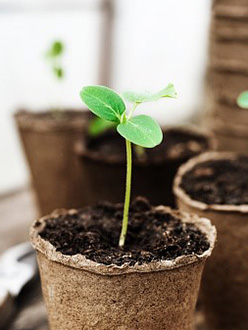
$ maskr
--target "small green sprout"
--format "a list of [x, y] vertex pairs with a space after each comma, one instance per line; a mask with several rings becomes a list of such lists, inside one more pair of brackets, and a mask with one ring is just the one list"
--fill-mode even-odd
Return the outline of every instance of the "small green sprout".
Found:
[[61, 64], [61, 58], [64, 52], [64, 46], [62, 42], [57, 40], [58, 41], [54, 41], [48, 50], [46, 54], [46, 57], [49, 61], [51, 65], [52, 71], [55, 76], [58, 80], [61, 80], [64, 76], [64, 71]]
[[240, 108], [244, 109], [248, 109], [248, 91], [243, 91], [245, 92], [242, 92], [239, 96], [237, 100], [237, 104], [238, 104]]
[[169, 84], [168, 86], [157, 93], [139, 93], [127, 92], [123, 94], [124, 99], [134, 104], [129, 112], [127, 112], [125, 103], [121, 97], [114, 91], [104, 86], [88, 86], [83, 88], [80, 92], [81, 99], [94, 114], [104, 120], [113, 123], [116, 127], [117, 132], [125, 139], [126, 143], [127, 166], [126, 177], [126, 182], [125, 197], [123, 215], [122, 228], [119, 241], [119, 246], [124, 247], [127, 232], [131, 193], [132, 161], [132, 143], [143, 148], [152, 148], [160, 144], [163, 138], [162, 130], [157, 122], [149, 116], [143, 115], [133, 116], [135, 110], [140, 103], [155, 101], [165, 97], [172, 98], [176, 98], [177, 94], [173, 84]]
[[103, 133], [108, 130], [116, 128], [117, 124], [113, 122], [107, 121], [99, 117], [96, 117], [92, 119], [89, 125], [89, 127], [88, 132], [90, 136], [95, 137]]

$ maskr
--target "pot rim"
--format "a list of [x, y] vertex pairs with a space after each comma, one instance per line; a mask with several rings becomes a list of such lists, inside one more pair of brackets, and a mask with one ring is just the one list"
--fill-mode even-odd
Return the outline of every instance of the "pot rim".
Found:
[[56, 120], [53, 118], [47, 118], [45, 119], [38, 116], [51, 112], [51, 110], [47, 110], [35, 111], [33, 112], [25, 109], [21, 109], [14, 114], [15, 119], [17, 124], [20, 129], [35, 131], [43, 132], [52, 131], [62, 131], [69, 130], [85, 131], [85, 123], [87, 119], [87, 115], [90, 115], [90, 111], [85, 108], [81, 109], [74, 109], [66, 108], [57, 112], [60, 114], [73, 114], [76, 116], [67, 117], [70, 119], [62, 120]]
[[207, 152], [200, 155], [191, 159], [180, 167], [175, 178], [173, 186], [173, 191], [174, 195], [188, 205], [196, 209], [207, 211], [207, 210], [211, 210], [221, 212], [225, 212], [248, 213], [248, 204], [237, 205], [219, 204], [211, 204], [211, 205], [192, 199], [190, 195], [186, 193], [184, 189], [180, 185], [182, 181], [183, 176], [189, 171], [196, 165], [210, 160], [217, 160], [222, 159], [231, 160], [236, 158], [240, 154], [233, 152], [221, 152], [215, 151], [213, 152]]
[[118, 275], [132, 273], [146, 273], [158, 271], [167, 271], [203, 261], [210, 256], [214, 247], [216, 239], [216, 229], [208, 219], [199, 217], [195, 214], [190, 214], [185, 212], [174, 210], [168, 207], [162, 206], [158, 206], [153, 209], [168, 212], [179, 218], [186, 223], [192, 223], [206, 235], [210, 244], [209, 248], [200, 255], [186, 255], [178, 257], [173, 260], [159, 261], [138, 265], [137, 262], [134, 266], [130, 266], [126, 263], [121, 266], [113, 265], [115, 264], [107, 265], [101, 264], [85, 258], [85, 256], [78, 254], [71, 256], [62, 254], [61, 252], [57, 252], [53, 245], [39, 236], [40, 231], [44, 228], [47, 220], [60, 214], [74, 214], [78, 211], [74, 209], [66, 210], [64, 209], [56, 210], [49, 215], [45, 216], [40, 219], [33, 222], [30, 231], [30, 238], [32, 246], [38, 251], [44, 255], [48, 260], [60, 263], [66, 266], [102, 275]]
[[[217, 141], [213, 133], [207, 131], [201, 128], [199, 128], [193, 125], [187, 125], [181, 124], [183, 125], [172, 125], [162, 128], [163, 132], [167, 131], [173, 131], [175, 130], [187, 134], [191, 134], [197, 137], [204, 138], [207, 143], [207, 150], [217, 150]], [[87, 148], [85, 140], [76, 141], [74, 146], [74, 150], [78, 157], [86, 159], [93, 161], [103, 162], [108, 164], [117, 165], [122, 165], [126, 163], [119, 158], [114, 156], [112, 156], [107, 158], [103, 158], [99, 156], [97, 152], [92, 152]], [[135, 163], [136, 166], [160, 165], [177, 162], [183, 161], [186, 157], [179, 157], [175, 159], [163, 159], [159, 161], [151, 162], [142, 161], [136, 160]]]

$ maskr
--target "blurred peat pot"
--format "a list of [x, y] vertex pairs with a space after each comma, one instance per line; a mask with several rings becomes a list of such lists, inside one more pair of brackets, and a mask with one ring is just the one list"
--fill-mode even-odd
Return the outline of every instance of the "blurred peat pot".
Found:
[[207, 116], [205, 120], [206, 126], [213, 132], [217, 139], [218, 143], [218, 149], [224, 151], [230, 151], [247, 152], [248, 148], [248, 133], [247, 129], [248, 123], [248, 110], [240, 109], [237, 105], [236, 101], [241, 92], [248, 89], [248, 63], [247, 59], [248, 49], [248, 2], [245, 0], [215, 0], [213, 4], [210, 34], [210, 53], [208, 79], [208, 86], [209, 98]]
[[40, 214], [47, 214], [57, 208], [75, 208], [83, 206], [85, 192], [84, 188], [85, 184], [81, 172], [81, 168], [77, 158], [73, 150], [74, 143], [78, 140], [83, 140], [90, 116], [89, 112], [85, 111], [66, 110], [64, 111], [49, 111], [36, 113], [25, 111], [20, 111], [15, 114], [15, 118], [32, 177], [32, 182], [35, 189]]
[[[213, 152], [201, 155], [190, 160], [185, 164], [181, 166], [174, 182], [174, 191], [178, 206], [180, 210], [194, 213], [201, 217], [205, 217], [210, 219], [217, 229], [218, 241], [212, 257], [206, 265], [203, 276], [201, 297], [203, 301], [207, 322], [210, 329], [243, 330], [247, 328], [248, 322], [248, 261], [247, 257], [248, 251], [248, 197], [247, 193], [248, 187], [243, 184], [248, 171], [248, 158], [240, 156], [234, 153]], [[201, 195], [206, 196], [199, 199]], [[210, 198], [208, 202], [206, 198]], [[187, 191], [190, 189], [191, 193]]]
[[[193, 127], [185, 127], [171, 127], [164, 130], [164, 138], [162, 144], [152, 149], [144, 149], [140, 155], [140, 150], [133, 146], [133, 155], [134, 159], [132, 185], [132, 199], [139, 195], [144, 196], [150, 200], [153, 205], [165, 205], [174, 206], [174, 199], [172, 191], [172, 186], [174, 177], [180, 165], [193, 156], [209, 150], [215, 149], [215, 140], [209, 135]], [[119, 135], [111, 131], [97, 137], [89, 137], [77, 143], [75, 149], [81, 161], [81, 176], [84, 176], [85, 188], [87, 192], [87, 205], [93, 205], [99, 201], [106, 200], [114, 203], [123, 201], [125, 188], [125, 146], [124, 142]], [[119, 152], [121, 148], [123, 152]]]

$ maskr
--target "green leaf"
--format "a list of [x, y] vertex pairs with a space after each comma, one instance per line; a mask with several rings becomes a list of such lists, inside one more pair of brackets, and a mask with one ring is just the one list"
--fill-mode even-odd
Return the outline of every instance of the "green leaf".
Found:
[[103, 119], [108, 120], [106, 121], [120, 122], [121, 116], [124, 112], [126, 108], [124, 103], [121, 97], [116, 93], [112, 90], [104, 86], [88, 86], [83, 88], [80, 92], [81, 99], [93, 113]]
[[64, 72], [62, 68], [63, 67], [55, 66], [53, 68], [54, 73], [58, 79], [62, 79], [64, 76]]
[[56, 41], [50, 46], [52, 47], [48, 50], [47, 55], [49, 57], [55, 57], [59, 56], [63, 53], [64, 49], [64, 46], [62, 42], [60, 41]]
[[162, 130], [156, 121], [155, 121], [150, 117], [146, 115], [139, 115], [128, 120], [124, 123], [122, 123], [117, 126], [117, 130], [121, 136], [135, 144], [141, 146], [141, 147], [152, 148], [161, 143], [163, 138]]
[[96, 117], [90, 122], [89, 129], [88, 131], [91, 136], [97, 136], [102, 133], [109, 129], [113, 129], [116, 127], [116, 123], [110, 122], [98, 117]]
[[248, 109], [248, 91], [244, 91], [246, 92], [241, 93], [238, 98], [237, 100], [237, 104], [240, 105], [238, 106], [244, 109]]
[[175, 89], [173, 84], [169, 83], [167, 87], [163, 89], [156, 93], [147, 92], [141, 93], [139, 93], [128, 91], [124, 93], [123, 94], [124, 99], [130, 102], [135, 103], [139, 103], [156, 101], [162, 98], [166, 97], [171, 98], [175, 98], [177, 97], [177, 93]]

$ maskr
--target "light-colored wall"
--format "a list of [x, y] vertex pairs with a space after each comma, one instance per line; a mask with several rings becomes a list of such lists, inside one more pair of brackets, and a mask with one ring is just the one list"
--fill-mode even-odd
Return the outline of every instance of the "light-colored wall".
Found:
[[[84, 85], [97, 83], [99, 67], [99, 32], [101, 28], [101, 19], [97, 5], [100, 1], [62, 1], [29, 1], [0, 0], [0, 98], [1, 102], [0, 119], [0, 194], [25, 185], [29, 177], [14, 125], [12, 114], [20, 105], [35, 109], [44, 108], [60, 103], [69, 106], [81, 106], [77, 91]], [[203, 100], [203, 86], [207, 49], [207, 37], [210, 7], [210, 0], [115, 0], [116, 10], [114, 41], [112, 83], [120, 92], [127, 89], [140, 89], [157, 90], [170, 81], [175, 83], [180, 96], [178, 101], [159, 102], [155, 105], [144, 107], [163, 123], [173, 123], [186, 120], [201, 108]], [[65, 42], [67, 49], [64, 60], [66, 79], [64, 83], [58, 85], [51, 75], [43, 57], [44, 52], [50, 41], [59, 37]], [[79, 9], [85, 4], [86, 11]], [[62, 10], [56, 10], [59, 3]]]

